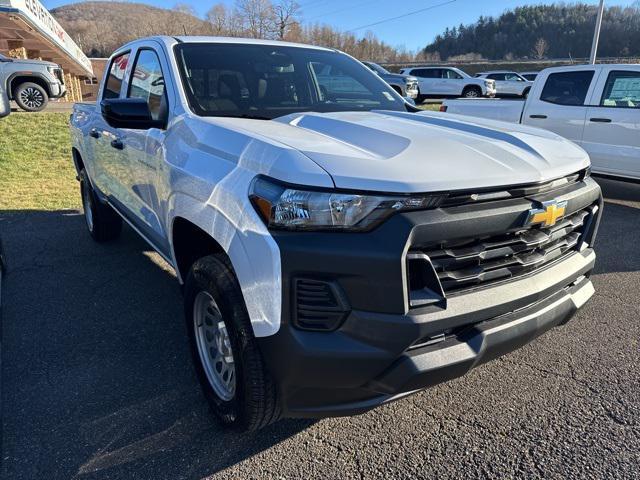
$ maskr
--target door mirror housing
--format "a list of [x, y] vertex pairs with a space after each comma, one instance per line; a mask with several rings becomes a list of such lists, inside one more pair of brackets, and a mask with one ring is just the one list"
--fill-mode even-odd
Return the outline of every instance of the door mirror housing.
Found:
[[115, 99], [103, 99], [101, 103], [101, 112], [107, 123], [114, 128], [121, 128], [145, 130], [152, 128], [165, 128], [165, 120], [154, 120], [151, 113], [149, 106], [146, 100], [139, 98], [127, 98], [125, 99], [117, 98]]
[[416, 106], [416, 103], [414, 99], [410, 97], [406, 96], [403, 97], [403, 98], [405, 102], [411, 105], [412, 106]]

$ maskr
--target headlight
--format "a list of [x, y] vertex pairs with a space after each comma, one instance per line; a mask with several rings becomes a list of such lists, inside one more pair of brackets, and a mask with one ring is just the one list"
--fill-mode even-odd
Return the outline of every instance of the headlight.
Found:
[[262, 177], [257, 177], [252, 183], [250, 191], [250, 200], [269, 228], [293, 230], [324, 230], [365, 231], [371, 229], [396, 212], [436, 208], [444, 198], [444, 195], [408, 196], [400, 196], [370, 195], [344, 192], [298, 189], [284, 186]]
[[485, 81], [485, 86], [488, 87], [486, 88], [491, 87], [492, 83], [489, 81]]

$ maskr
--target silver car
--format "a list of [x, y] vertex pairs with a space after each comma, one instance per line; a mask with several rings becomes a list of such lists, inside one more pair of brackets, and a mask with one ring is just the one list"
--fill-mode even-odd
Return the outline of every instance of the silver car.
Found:
[[490, 71], [476, 74], [476, 78], [482, 78], [496, 81], [495, 82], [496, 88], [496, 96], [506, 97], [507, 96], [524, 97], [526, 98], [533, 84], [533, 82], [526, 79], [516, 72], [508, 71]]

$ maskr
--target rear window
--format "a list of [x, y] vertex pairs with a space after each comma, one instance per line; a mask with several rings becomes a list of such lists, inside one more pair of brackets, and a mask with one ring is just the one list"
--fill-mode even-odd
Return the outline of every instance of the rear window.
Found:
[[626, 71], [612, 71], [609, 75], [605, 87], [601, 101], [601, 106], [621, 108], [640, 108], [640, 72]]
[[129, 58], [129, 54], [128, 52], [113, 58], [111, 63], [103, 94], [103, 98], [109, 99], [110, 98], [119, 98]]
[[580, 106], [584, 105], [589, 87], [594, 75], [594, 71], [578, 71], [576, 72], [568, 72], [556, 73], [549, 75], [546, 82], [541, 95], [541, 100], [546, 102], [560, 105], [575, 106]]

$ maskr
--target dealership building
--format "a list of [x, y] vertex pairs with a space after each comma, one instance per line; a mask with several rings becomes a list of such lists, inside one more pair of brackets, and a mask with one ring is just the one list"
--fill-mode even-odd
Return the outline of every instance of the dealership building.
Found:
[[0, 0], [0, 53], [13, 58], [46, 60], [60, 64], [65, 73], [64, 77], [67, 88], [67, 95], [63, 100], [74, 102], [83, 100], [87, 96], [94, 96], [88, 93], [83, 96], [83, 91], [96, 82], [92, 63], [51, 14], [38, 0]]

